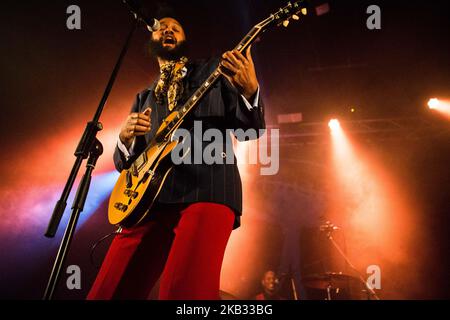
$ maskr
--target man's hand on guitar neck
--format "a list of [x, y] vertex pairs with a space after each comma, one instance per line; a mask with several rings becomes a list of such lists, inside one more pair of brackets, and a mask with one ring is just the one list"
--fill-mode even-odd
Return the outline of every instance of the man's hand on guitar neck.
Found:
[[127, 118], [121, 129], [119, 136], [120, 141], [124, 144], [127, 149], [130, 148], [136, 136], [141, 136], [147, 134], [151, 129], [151, 122], [150, 118], [151, 112], [151, 108], [147, 108], [143, 113], [131, 113]]
[[243, 54], [236, 50], [225, 52], [222, 56], [221, 66], [220, 70], [223, 76], [249, 101], [254, 96], [257, 91], [259, 86], [253, 61], [251, 55], [251, 45], [246, 49], [245, 58]]

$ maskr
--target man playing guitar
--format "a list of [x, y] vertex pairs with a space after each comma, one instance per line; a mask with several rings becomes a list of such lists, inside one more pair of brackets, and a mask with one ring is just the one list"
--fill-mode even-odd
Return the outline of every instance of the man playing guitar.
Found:
[[[174, 165], [162, 186], [150, 217], [136, 226], [126, 227], [116, 236], [111, 245], [95, 281], [88, 295], [87, 299], [146, 299], [160, 277], [159, 299], [219, 299], [220, 271], [225, 250], [231, 231], [239, 226], [242, 209], [242, 187], [236, 161], [216, 164], [195, 163]], [[201, 121], [204, 129], [216, 128], [225, 134], [226, 129], [265, 129], [262, 103], [259, 94], [259, 86], [249, 47], [243, 54], [237, 50], [225, 52], [221, 58], [202, 61], [189, 61], [185, 55], [186, 37], [182, 25], [171, 16], [160, 19], [161, 29], [152, 33], [150, 43], [151, 53], [156, 57], [161, 73], [151, 87], [138, 94], [131, 110], [121, 129], [114, 157], [115, 166], [120, 171], [124, 170], [147, 146], [164, 120], [177, 105], [181, 105], [203, 83], [219, 64], [222, 77], [210, 89], [186, 124], [192, 124], [192, 120]], [[235, 161], [234, 155], [223, 152], [222, 158], [232, 157]]]

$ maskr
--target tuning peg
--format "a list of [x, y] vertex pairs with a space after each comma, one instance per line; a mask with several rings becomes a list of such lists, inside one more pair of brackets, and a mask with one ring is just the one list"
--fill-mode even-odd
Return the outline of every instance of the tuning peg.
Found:
[[294, 14], [293, 16], [292, 14], [292, 19], [295, 20], [299, 20], [300, 18], [298, 15]]
[[301, 11], [302, 14], [305, 15], [307, 14], [307, 9], [306, 8], [302, 8]]
[[285, 27], [288, 27], [289, 23], [289, 20], [284, 20], [286, 21], [283, 21], [282, 25]]

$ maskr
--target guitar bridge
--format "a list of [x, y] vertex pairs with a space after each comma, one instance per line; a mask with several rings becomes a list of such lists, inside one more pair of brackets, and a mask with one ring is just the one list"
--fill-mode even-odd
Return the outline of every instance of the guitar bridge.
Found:
[[132, 177], [130, 172], [128, 171], [126, 174], [126, 188], [131, 188], [133, 184], [132, 181]]
[[134, 163], [131, 168], [132, 174], [133, 176], [138, 177], [139, 173], [139, 172], [137, 167]]

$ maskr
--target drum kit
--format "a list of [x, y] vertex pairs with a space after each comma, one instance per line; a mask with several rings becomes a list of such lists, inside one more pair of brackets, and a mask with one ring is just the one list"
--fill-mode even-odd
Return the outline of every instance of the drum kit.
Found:
[[351, 268], [357, 276], [352, 276], [347, 274], [332, 272], [327, 272], [319, 274], [313, 274], [303, 277], [302, 282], [303, 286], [308, 289], [314, 290], [320, 294], [320, 292], [325, 293], [325, 300], [355, 300], [372, 299], [379, 300], [379, 298], [373, 289], [368, 285], [363, 276], [350, 261], [344, 252], [332, 237], [333, 232], [340, 229], [329, 221], [326, 222], [326, 223], [320, 226], [320, 231], [325, 233], [327, 238], [345, 261], [347, 266]]
[[311, 298], [330, 300], [357, 300], [370, 299], [370, 295], [368, 295], [364, 284], [356, 277], [342, 273], [326, 272], [327, 273], [309, 275], [303, 278], [302, 282], [305, 288], [310, 291]]
[[[313, 274], [303, 277], [301, 281], [308, 294], [307, 300], [371, 300], [373, 297], [367, 289], [365, 284], [361, 282], [361, 280], [356, 277], [342, 273], [326, 272], [327, 273]], [[225, 291], [220, 291], [220, 300], [239, 300], [241, 299]], [[301, 297], [298, 298], [296, 289], [293, 280], [292, 282], [292, 288], [290, 285], [290, 291], [292, 291], [290, 295], [292, 300], [305, 299]]]
[[[345, 261], [347, 266], [352, 270], [355, 276], [338, 272], [327, 272], [310, 274], [301, 278], [301, 283], [305, 289], [308, 300], [379, 300], [379, 298], [373, 289], [368, 285], [363, 276], [350, 261], [344, 252], [334, 240], [331, 234], [336, 230], [340, 229], [328, 221], [325, 224], [320, 226], [320, 231], [324, 232], [329, 240], [337, 251]], [[299, 298], [293, 275], [290, 273], [285, 273], [280, 276], [283, 282], [287, 284], [288, 290], [288, 295], [292, 298], [285, 298], [296, 300], [305, 298], [300, 296]], [[238, 298], [224, 291], [220, 291], [221, 300], [236, 300]], [[280, 286], [277, 290], [281, 290]]]
[[[347, 274], [340, 272], [327, 272], [310, 274], [301, 278], [301, 282], [305, 290], [307, 299], [320, 300], [380, 300], [376, 293], [367, 283], [363, 276], [351, 262], [343, 251], [333, 238], [332, 233], [340, 228], [328, 221], [320, 227], [320, 231], [324, 233], [334, 248], [344, 260], [347, 266], [351, 270], [353, 275]], [[289, 289], [292, 299], [297, 300], [298, 295], [292, 275], [285, 274], [285, 278], [289, 279]]]

